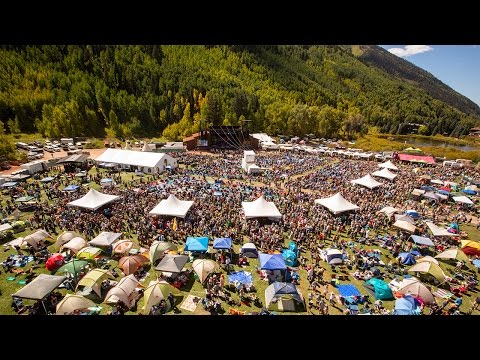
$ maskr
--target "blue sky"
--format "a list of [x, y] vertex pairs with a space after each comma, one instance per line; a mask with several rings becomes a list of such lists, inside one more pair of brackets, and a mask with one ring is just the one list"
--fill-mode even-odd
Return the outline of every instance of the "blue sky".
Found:
[[424, 69], [455, 90], [480, 105], [480, 45], [379, 45], [392, 53], [403, 58]]

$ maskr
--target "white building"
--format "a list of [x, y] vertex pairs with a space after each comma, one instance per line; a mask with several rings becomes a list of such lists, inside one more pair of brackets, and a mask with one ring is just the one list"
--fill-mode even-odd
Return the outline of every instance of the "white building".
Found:
[[147, 152], [115, 149], [108, 149], [95, 160], [99, 164], [103, 163], [106, 164], [119, 164], [123, 169], [133, 168], [136, 170], [146, 173], [159, 173], [169, 169], [175, 169], [177, 165], [177, 160], [166, 154], [162, 153]]

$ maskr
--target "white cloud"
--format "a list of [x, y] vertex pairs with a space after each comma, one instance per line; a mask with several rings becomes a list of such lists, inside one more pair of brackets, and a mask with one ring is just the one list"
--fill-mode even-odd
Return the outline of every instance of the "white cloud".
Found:
[[434, 50], [433, 49], [433, 47], [426, 45], [407, 45], [403, 48], [392, 48], [388, 49], [389, 52], [397, 56], [402, 57], [406, 57], [426, 52]]

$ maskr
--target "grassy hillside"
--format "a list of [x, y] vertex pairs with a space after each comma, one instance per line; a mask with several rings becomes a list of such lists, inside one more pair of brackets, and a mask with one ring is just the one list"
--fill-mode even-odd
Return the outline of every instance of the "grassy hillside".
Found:
[[[405, 124], [411, 122], [425, 124], [421, 132], [426, 135], [445, 134], [455, 136], [463, 135], [480, 122], [480, 111], [466, 99], [427, 73], [400, 59], [394, 61], [402, 66], [390, 66], [393, 60], [378, 47], [350, 46], [214, 46], [189, 45], [185, 46], [66, 46], [0, 46], [0, 120], [7, 133], [39, 132], [48, 137], [75, 136], [102, 136], [106, 134], [118, 137], [145, 136], [164, 136], [171, 139], [179, 139], [208, 124], [238, 124], [247, 118], [252, 131], [266, 131], [273, 134], [287, 133], [299, 135], [310, 133], [328, 137], [350, 137], [363, 132], [371, 125], [378, 126], [381, 132], [402, 134], [406, 132]], [[374, 61], [376, 53], [382, 54], [382, 61]]]

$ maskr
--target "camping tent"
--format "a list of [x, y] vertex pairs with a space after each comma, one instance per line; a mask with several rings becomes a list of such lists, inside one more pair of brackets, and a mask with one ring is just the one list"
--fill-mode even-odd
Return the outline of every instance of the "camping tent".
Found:
[[412, 235], [409, 237], [413, 240], [415, 244], [429, 246], [434, 246], [434, 244], [429, 238], [415, 235]]
[[453, 260], [458, 260], [465, 261], [466, 263], [470, 262], [468, 258], [462, 250], [457, 248], [452, 248], [454, 249], [450, 249], [446, 250], [439, 254], [434, 257], [440, 259]]
[[380, 177], [383, 178], [393, 181], [397, 175], [393, 173], [386, 168], [381, 169], [383, 170], [376, 171], [372, 173], [372, 176]]
[[57, 237], [57, 239], [55, 243], [55, 249], [58, 250], [60, 249], [63, 244], [67, 243], [71, 240], [76, 237], [81, 237], [81, 235], [75, 232], [71, 231], [65, 231]]
[[404, 265], [412, 265], [416, 263], [416, 261], [413, 255], [409, 252], [403, 252], [398, 254], [401, 259], [401, 263]]
[[148, 258], [142, 255], [138, 254], [135, 255], [123, 257], [118, 261], [118, 267], [122, 269], [122, 270], [125, 275], [129, 275], [134, 273], [141, 267], [145, 264], [149, 262]]
[[125, 239], [121, 240], [120, 240], [114, 243], [112, 246], [113, 253], [118, 254], [124, 254], [128, 252], [133, 246], [133, 242], [129, 240]]
[[455, 196], [451, 198], [456, 202], [462, 203], [465, 204], [472, 205], [474, 204], [468, 197], [464, 196]]
[[272, 303], [276, 303], [278, 307], [278, 311], [296, 311], [295, 302], [301, 304], [304, 308], [304, 303], [297, 286], [293, 283], [279, 282], [274, 282], [267, 287], [265, 291], [265, 306], [271, 310]]
[[76, 278], [80, 272], [87, 268], [88, 268], [89, 264], [87, 261], [83, 260], [78, 260], [72, 259], [71, 261], [67, 262], [60, 267], [54, 272], [57, 274], [64, 274], [66, 275], [67, 273], [72, 275]]
[[36, 251], [38, 248], [40, 243], [48, 238], [52, 238], [46, 231], [42, 229], [43, 230], [38, 230], [35, 232], [23, 238], [23, 243], [26, 243], [33, 247]]
[[150, 247], [149, 252], [149, 257], [152, 264], [154, 264], [157, 260], [162, 258], [164, 254], [165, 251], [172, 250], [177, 251], [178, 249], [176, 245], [171, 242], [163, 241], [154, 241]]
[[428, 221], [426, 221], [426, 225], [427, 225], [434, 236], [455, 236], [455, 234], [450, 233], [446, 230], [448, 229], [443, 229], [439, 227], [432, 222]]
[[372, 278], [363, 283], [363, 285], [370, 294], [376, 299], [384, 300], [391, 299], [394, 297], [392, 291], [388, 285], [387, 283], [382, 280], [376, 278]]
[[77, 284], [76, 289], [77, 291], [81, 287], [88, 287], [92, 289], [100, 298], [101, 296], [101, 285], [104, 280], [109, 279], [114, 280], [113, 276], [112, 276], [108, 270], [96, 268], [87, 273]]
[[395, 303], [394, 315], [419, 315], [419, 310], [418, 312], [419, 305], [418, 301], [412, 296], [410, 295], [406, 295], [396, 300]]
[[191, 251], [206, 252], [208, 249], [208, 237], [187, 237], [186, 242], [186, 244], [184, 248], [184, 251]]
[[160, 271], [164, 272], [177, 273], [181, 272], [183, 268], [188, 261], [188, 256], [184, 255], [176, 255], [166, 254], [160, 262], [154, 269]]
[[284, 270], [286, 269], [286, 265], [284, 260], [281, 254], [269, 254], [259, 253], [260, 268], [263, 270]]
[[315, 203], [319, 204], [325, 207], [334, 214], [338, 214], [343, 212], [356, 210], [360, 208], [356, 205], [348, 201], [339, 193], [338, 193], [330, 197], [315, 200]]
[[398, 167], [395, 166], [391, 161], [392, 160], [389, 160], [385, 162], [377, 165], [379, 166], [377, 167], [384, 168], [391, 170], [398, 170]]
[[442, 269], [438, 265], [433, 262], [429, 262], [423, 261], [422, 262], [418, 262], [407, 271], [410, 272], [414, 272], [427, 273], [431, 275], [441, 282], [441, 283], [445, 281], [445, 274], [444, 274]]
[[219, 271], [219, 267], [217, 263], [215, 261], [206, 259], [198, 259], [193, 261], [192, 266], [193, 269], [197, 275], [201, 283], [202, 282], [203, 283], [210, 274]]
[[410, 223], [406, 221], [401, 220], [397, 220], [393, 225], [393, 226], [410, 233], [414, 233], [416, 229], [415, 225], [413, 225]]
[[96, 210], [101, 207], [107, 204], [120, 198], [119, 196], [106, 194], [101, 193], [94, 189], [90, 189], [90, 191], [84, 196], [74, 201], [68, 203], [66, 204], [70, 206], [74, 206], [90, 210]]
[[410, 278], [402, 280], [398, 286], [396, 292], [404, 295], [409, 294], [419, 297], [427, 304], [435, 303], [434, 297], [429, 289], [415, 277], [410, 277]]
[[[168, 300], [167, 299], [170, 292], [176, 298], [183, 297], [183, 294], [176, 288], [171, 285], [165, 281], [155, 281], [151, 280], [144, 292], [144, 304], [142, 308], [142, 313], [147, 316], [153, 306], [159, 304], [162, 299]], [[167, 308], [168, 310], [170, 307], [170, 302], [166, 300]]]
[[54, 253], [56, 254], [53, 254], [47, 259], [46, 264], [46, 269], [50, 271], [54, 271], [56, 270], [64, 264], [64, 259], [62, 255], [58, 253]]
[[66, 243], [61, 247], [61, 251], [64, 249], [68, 249], [75, 253], [76, 254], [77, 253], [83, 248], [87, 246], [87, 241], [80, 237], [75, 237]]
[[275, 204], [272, 202], [267, 202], [262, 195], [257, 200], [250, 202], [242, 202], [242, 206], [247, 219], [258, 218], [264, 218], [281, 219], [282, 216]]
[[133, 294], [137, 287], [143, 287], [135, 277], [133, 274], [132, 274], [123, 278], [112, 288], [108, 292], [105, 297], [104, 303], [116, 303], [120, 301], [128, 307], [131, 308], [135, 303], [136, 298], [133, 295]]
[[297, 256], [295, 252], [289, 249], [284, 249], [282, 252], [282, 256], [287, 266], [296, 266], [297, 262]]
[[59, 286], [67, 278], [64, 276], [58, 276], [43, 274], [39, 274], [36, 278], [14, 294], [11, 296], [14, 297], [35, 300], [42, 300], [49, 294]]
[[65, 191], [75, 191], [80, 188], [80, 186], [72, 184], [67, 186], [62, 190]]
[[189, 201], [179, 200], [175, 195], [171, 194], [167, 199], [161, 200], [159, 204], [152, 209], [149, 213], [151, 215], [176, 216], [174, 217], [184, 218], [191, 207], [195, 201]]
[[232, 245], [232, 239], [230, 238], [215, 238], [213, 244], [213, 248], [216, 249], [231, 249]]
[[108, 232], [103, 231], [105, 232], [102, 232], [97, 236], [95, 238], [88, 242], [89, 245], [94, 246], [107, 247], [112, 245], [115, 241], [122, 236], [122, 233]]
[[337, 249], [329, 249], [326, 251], [327, 261], [330, 265], [335, 265], [344, 263], [343, 262], [343, 256], [342, 252]]
[[461, 240], [461, 244], [462, 250], [466, 255], [474, 256], [472, 255], [480, 255], [480, 243], [475, 241], [467, 240]]
[[370, 189], [373, 189], [382, 185], [384, 185], [382, 183], [378, 182], [369, 174], [366, 175], [358, 179], [353, 180], [349, 181], [353, 184], [357, 184], [366, 187]]
[[56, 315], [70, 315], [76, 310], [86, 309], [90, 307], [96, 307], [96, 304], [91, 300], [84, 297], [80, 295], [72, 294], [68, 294], [56, 305]]
[[422, 196], [425, 198], [437, 201], [441, 199], [441, 197], [437, 194], [433, 192], [429, 191], [431, 192], [425, 192]]
[[240, 254], [244, 255], [249, 258], [257, 258], [258, 256], [258, 251], [254, 243], [245, 243], [240, 250]]
[[416, 261], [417, 263], [426, 262], [431, 262], [437, 265], [439, 265], [439, 262], [434, 258], [430, 256], [422, 256], [424, 257], [417, 258]]

